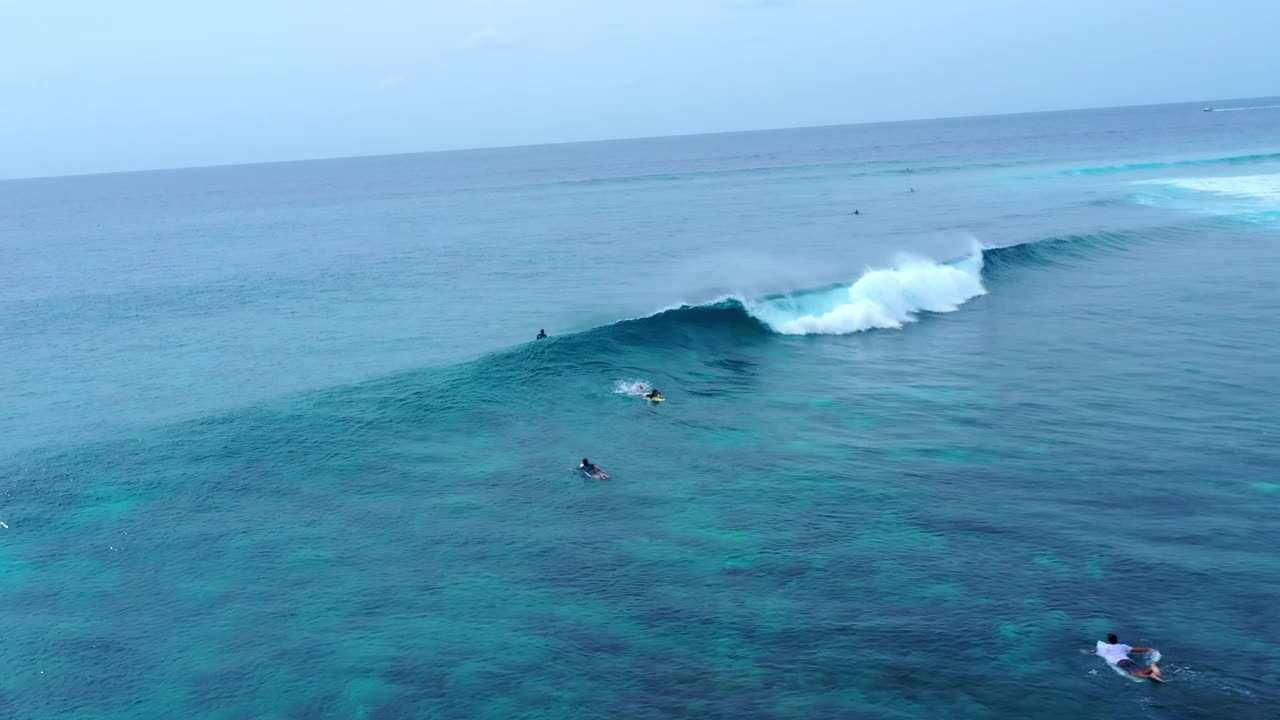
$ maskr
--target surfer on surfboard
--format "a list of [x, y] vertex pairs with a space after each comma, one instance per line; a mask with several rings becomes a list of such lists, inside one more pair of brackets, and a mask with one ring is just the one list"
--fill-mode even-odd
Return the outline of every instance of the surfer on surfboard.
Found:
[[665, 399], [660, 390], [654, 388], [649, 392], [644, 395], [645, 399], [653, 401], [659, 401]]
[[1106, 642], [1099, 641], [1093, 654], [1103, 658], [1108, 664], [1128, 674], [1133, 677], [1150, 679], [1157, 682], [1164, 682], [1160, 669], [1154, 662], [1147, 668], [1142, 668], [1127, 656], [1132, 652], [1153, 652], [1155, 648], [1133, 647], [1119, 642], [1116, 634], [1109, 634]]
[[584, 457], [580, 466], [579, 470], [590, 477], [598, 479], [609, 479], [610, 477], [602, 468], [590, 462], [588, 458]]

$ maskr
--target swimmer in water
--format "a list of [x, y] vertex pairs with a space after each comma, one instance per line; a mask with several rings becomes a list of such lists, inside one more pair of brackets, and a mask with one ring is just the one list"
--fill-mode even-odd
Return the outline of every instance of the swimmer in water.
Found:
[[608, 479], [611, 477], [603, 471], [600, 467], [590, 462], [588, 458], [584, 457], [579, 470], [591, 477], [599, 479]]
[[545, 329], [540, 329], [540, 331], [538, 335], [537, 334], [537, 339], [545, 339], [548, 337], [545, 331]]
[[1119, 643], [1117, 636], [1109, 633], [1106, 643], [1099, 643], [1093, 654], [1100, 656], [1109, 664], [1135, 677], [1146, 678], [1159, 682], [1164, 682], [1160, 668], [1154, 663], [1147, 668], [1142, 668], [1127, 656], [1132, 652], [1152, 652], [1154, 648], [1134, 647]]

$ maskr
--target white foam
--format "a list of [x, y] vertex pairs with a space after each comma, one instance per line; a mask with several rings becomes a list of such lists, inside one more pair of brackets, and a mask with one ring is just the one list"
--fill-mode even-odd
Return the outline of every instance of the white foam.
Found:
[[620, 380], [615, 383], [614, 392], [631, 396], [640, 397], [647, 393], [653, 385], [646, 380]]
[[748, 312], [778, 333], [795, 335], [816, 334], [849, 334], [876, 328], [898, 328], [917, 319], [919, 312], [951, 312], [967, 301], [986, 292], [981, 277], [983, 258], [981, 250], [976, 248], [969, 257], [950, 263], [938, 263], [924, 258], [905, 257], [892, 268], [867, 270], [854, 284], [817, 294], [784, 297], [743, 303]]
[[1184, 178], [1140, 181], [1140, 184], [1160, 185], [1199, 192], [1214, 194], [1227, 197], [1260, 200], [1271, 205], [1273, 209], [1280, 209], [1280, 174], [1216, 177]]

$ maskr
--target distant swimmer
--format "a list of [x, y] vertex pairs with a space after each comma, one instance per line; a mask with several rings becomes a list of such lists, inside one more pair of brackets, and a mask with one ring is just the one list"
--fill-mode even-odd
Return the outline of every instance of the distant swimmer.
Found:
[[1132, 652], [1153, 652], [1155, 648], [1135, 647], [1119, 643], [1117, 636], [1113, 634], [1109, 634], [1105, 643], [1099, 640], [1092, 654], [1102, 657], [1108, 664], [1128, 674], [1132, 677], [1150, 679], [1157, 682], [1164, 682], [1160, 669], [1154, 662], [1147, 668], [1142, 668], [1127, 656]]
[[856, 209], [855, 210], [852, 214], [855, 215], [860, 215], [860, 211]]
[[540, 330], [537, 336], [537, 339], [546, 339], [548, 336], [545, 331], [545, 329], [540, 329]]
[[915, 193], [916, 191], [916, 189], [914, 188], [910, 188], [909, 191], [909, 193]]
[[598, 466], [590, 462], [588, 458], [584, 457], [578, 470], [589, 476], [598, 479], [610, 479], [610, 476], [606, 473]]
[[653, 390], [645, 394], [644, 397], [649, 400], [653, 400], [655, 401], [665, 399], [660, 390], [654, 388]]

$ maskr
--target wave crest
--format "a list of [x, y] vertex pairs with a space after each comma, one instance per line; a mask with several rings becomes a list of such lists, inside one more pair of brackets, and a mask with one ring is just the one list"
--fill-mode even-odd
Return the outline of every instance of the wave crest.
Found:
[[1258, 153], [1224, 157], [1142, 162], [1072, 169], [1061, 171], [1061, 175], [1072, 176], [1106, 174], [1180, 167], [1216, 165], [1232, 165], [1262, 163], [1280, 160], [1280, 153]]

